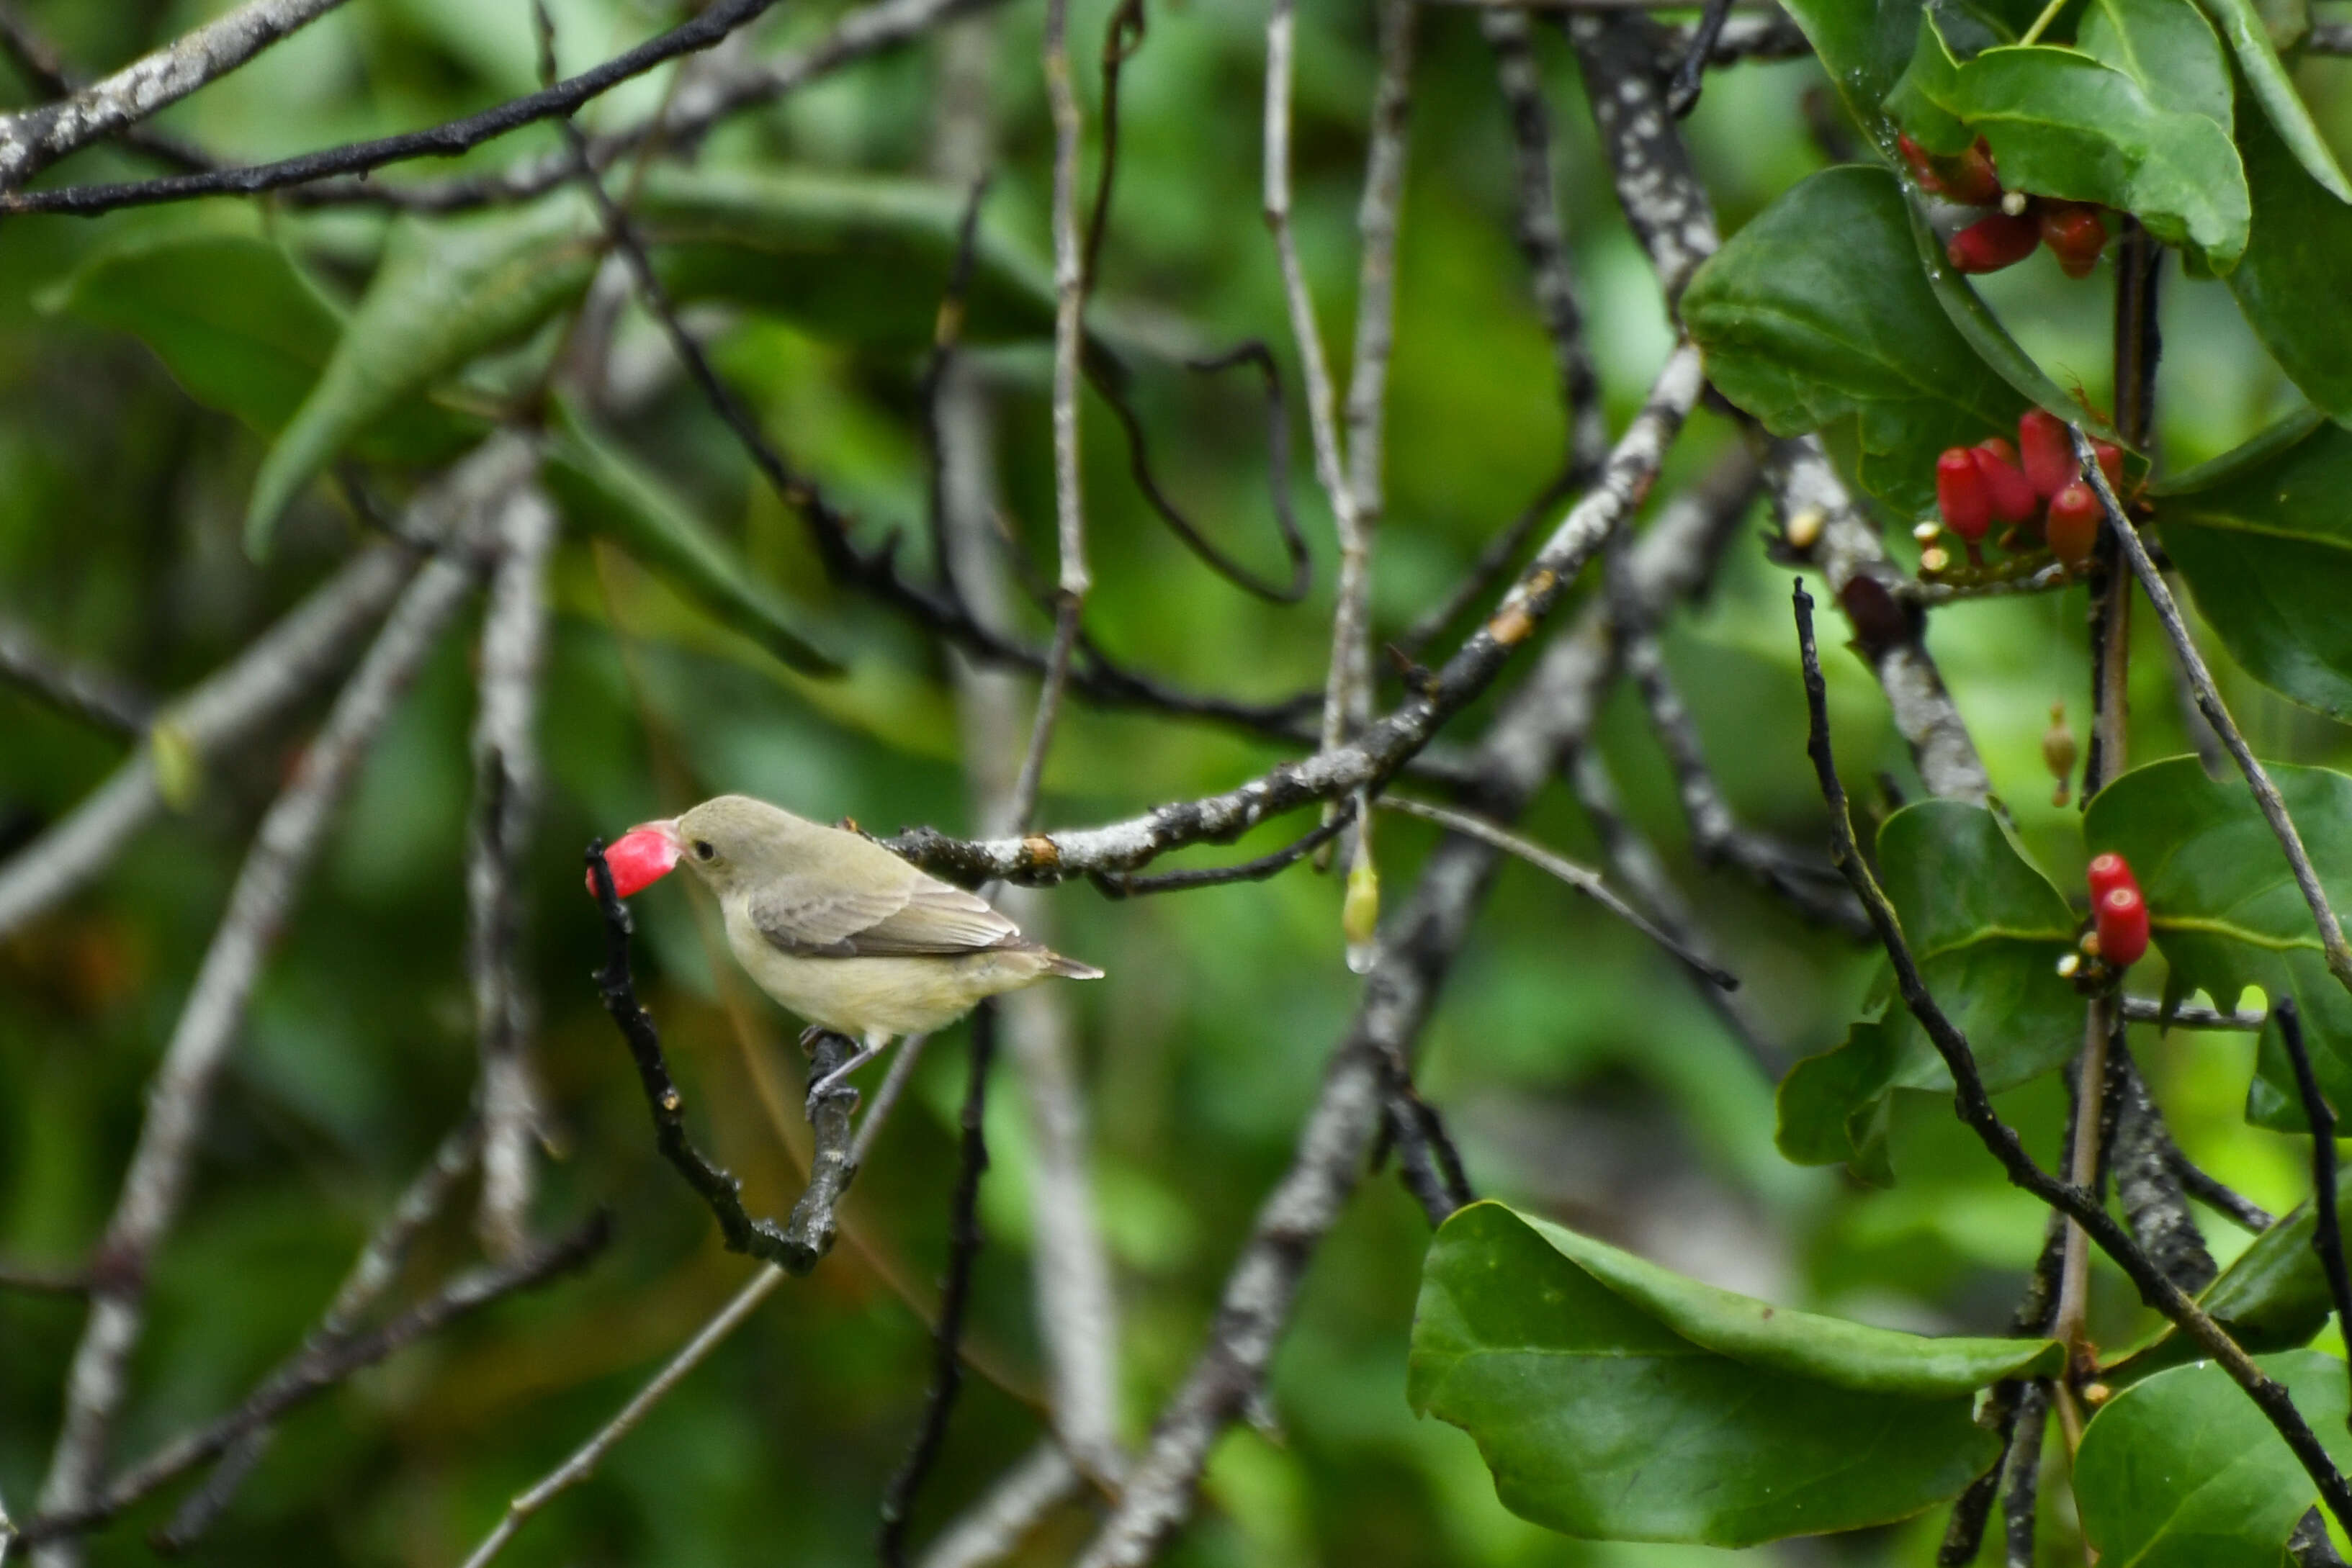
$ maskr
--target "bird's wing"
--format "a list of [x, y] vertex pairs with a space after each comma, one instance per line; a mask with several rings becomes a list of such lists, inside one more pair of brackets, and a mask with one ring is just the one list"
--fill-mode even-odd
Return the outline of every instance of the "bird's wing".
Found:
[[802, 874], [773, 879], [748, 897], [748, 913], [763, 939], [782, 951], [809, 956], [941, 956], [1019, 946], [1023, 940], [1014, 924], [974, 894], [906, 867], [905, 877], [854, 887]]

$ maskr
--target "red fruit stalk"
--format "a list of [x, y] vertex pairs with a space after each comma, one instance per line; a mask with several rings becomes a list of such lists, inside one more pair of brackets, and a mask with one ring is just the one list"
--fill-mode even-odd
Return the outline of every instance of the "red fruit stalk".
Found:
[[2028, 257], [2041, 242], [2040, 229], [2032, 217], [1996, 213], [1976, 222], [1954, 234], [1948, 245], [1948, 258], [1954, 268], [1963, 274], [1981, 274], [2003, 269]]
[[2095, 904], [2094, 918], [2101, 959], [2116, 970], [2129, 967], [2144, 955], [2149, 943], [2150, 928], [2148, 909], [2137, 886], [2117, 886], [2100, 897]]
[[[617, 896], [627, 898], [665, 875], [677, 864], [681, 850], [674, 831], [667, 831], [667, 824], [646, 824], [633, 829], [613, 843], [604, 853]], [[592, 895], [597, 893], [593, 871], [587, 874], [587, 887]]]
[[2024, 473], [2016, 465], [2013, 452], [2007, 442], [1996, 436], [1970, 449], [1972, 460], [1982, 481], [1994, 519], [2003, 524], [2020, 524], [2033, 517], [2037, 509], [2037, 497]]
[[1981, 539], [1990, 528], [1992, 518], [1991, 497], [1973, 449], [1957, 446], [1940, 454], [1937, 467], [1937, 507], [1946, 526], [1971, 545]]

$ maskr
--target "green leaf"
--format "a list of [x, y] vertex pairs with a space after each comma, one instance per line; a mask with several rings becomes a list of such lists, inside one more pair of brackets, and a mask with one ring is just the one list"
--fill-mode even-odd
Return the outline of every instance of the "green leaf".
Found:
[[2157, 239], [2189, 247], [2215, 273], [2226, 272], [2244, 248], [2252, 215], [2246, 181], [2227, 126], [2201, 114], [2163, 108], [2132, 76], [2074, 49], [2038, 45], [1995, 47], [1961, 64], [1947, 81], [1920, 77], [1905, 78], [1937, 109], [1986, 138], [2006, 186], [2037, 194], [2093, 203], [2134, 213]]
[[[1881, 106], [1913, 59], [1920, 19], [1927, 8], [1916, 0], [1784, 0], [1784, 8], [1805, 34], [1854, 120], [1891, 155], [1894, 137]], [[1973, 5], [1947, 4], [1938, 14], [1957, 29], [1969, 29], [1962, 40], [1971, 47], [2013, 40], [2039, 12], [2042, 0], [1977, 0]]]
[[267, 553], [277, 520], [297, 492], [375, 421], [483, 354], [528, 334], [583, 290], [595, 267], [598, 230], [583, 201], [567, 193], [510, 214], [457, 223], [407, 220], [394, 230], [374, 278], [320, 377], [265, 459], [256, 479], [246, 521], [247, 550], [258, 557]]
[[2232, 127], [2232, 86], [2228, 57], [2219, 37], [2191, 0], [2093, 0], [2079, 26], [2077, 45], [2094, 58], [2130, 77], [2155, 104], [2169, 110], [2203, 116], [2228, 132]]
[[1440, 1230], [1427, 1259], [1412, 1335], [1407, 1395], [1417, 1411], [1464, 1427], [1480, 1445], [1505, 1507], [1544, 1526], [1580, 1538], [1700, 1542], [1729, 1547], [1899, 1520], [1955, 1494], [1995, 1459], [1998, 1443], [1972, 1421], [1974, 1390], [1998, 1379], [2054, 1367], [2061, 1348], [2048, 1341], [1929, 1339], [1779, 1308], [1675, 1275], [1596, 1241], [1487, 1202], [1459, 1210]]
[[2233, 51], [2249, 86], [2273, 127], [2311, 177], [2340, 202], [2352, 202], [2352, 189], [2295, 89], [2278, 55], [2256, 0], [2198, 0]]
[[837, 674], [840, 666], [794, 631], [795, 612], [757, 578], [737, 553], [701, 525], [688, 507], [657, 478], [598, 437], [565, 410], [560, 410], [560, 431], [549, 448], [545, 475], [549, 487], [570, 518], [587, 530], [608, 538], [706, 613], [763, 647], [790, 667], [812, 674]]
[[2345, 258], [2352, 254], [2352, 208], [2322, 189], [2263, 117], [2247, 112], [2241, 120], [2239, 143], [2252, 193], [2252, 226], [2246, 253], [2226, 280], [2247, 322], [2280, 367], [2314, 403], [2339, 420], [2352, 419], [2352, 288], [2346, 287]]
[[[2126, 1390], [2100, 1409], [2085, 1429], [2074, 1466], [2074, 1490], [2086, 1538], [2105, 1562], [2142, 1568], [2278, 1568], [2294, 1523], [2318, 1500], [2315, 1486], [2268, 1419], [2218, 1364], [2201, 1363], [2157, 1375]], [[2314, 1352], [2292, 1351], [2258, 1359], [2263, 1370], [2286, 1385], [2301, 1413], [2341, 1467], [2352, 1451], [2346, 1429], [2347, 1371], [2343, 1361]]]
[[1934, 506], [1934, 461], [1939, 451], [2011, 429], [2028, 402], [1980, 357], [1948, 318], [1918, 264], [1906, 201], [1895, 178], [1882, 170], [1846, 166], [1814, 175], [1782, 196], [1738, 233], [1699, 272], [1683, 298], [1683, 319], [1704, 353], [1708, 375], [1719, 392], [1780, 435], [1831, 428], [1853, 453], [1855, 481], [1901, 513], [1920, 516]]
[[[2078, 920], [2056, 888], [2023, 857], [1994, 812], [1958, 802], [1930, 800], [1890, 815], [1877, 841], [1881, 876], [1930, 989], [1969, 1038], [1988, 1086], [1999, 1092], [2062, 1065], [2080, 1048], [2084, 1004], [2056, 971], [2056, 963], [2074, 945]], [[1892, 1178], [1884, 1141], [1890, 1095], [1897, 1090], [1948, 1094], [1953, 1084], [1941, 1058], [1884, 978], [1840, 1047], [1792, 1067], [1778, 1092], [1776, 1139], [1785, 1156], [1800, 1163], [1847, 1162], [1860, 1178], [1883, 1184]]]
[[[2352, 999], [2327, 972], [2313, 920], [2275, 839], [2242, 779], [2210, 779], [2197, 758], [2185, 756], [2129, 771], [2099, 793], [2085, 813], [2085, 835], [2093, 853], [2114, 850], [2128, 860], [2148, 904], [2154, 942], [2185, 984], [2232, 1002], [2248, 985], [2297, 1000], [2322, 1092], [2336, 1104], [2352, 1103]], [[2266, 768], [2296, 825], [2330, 902], [2342, 908], [2352, 899], [2352, 778], [2332, 770], [2273, 763]], [[2263, 1036], [2246, 1114], [2259, 1125], [2291, 1132], [2306, 1128], [2293, 1074], [2273, 1027]]]
[[[2305, 1344], [2325, 1327], [2334, 1310], [2329, 1288], [2313, 1241], [2316, 1229], [2316, 1208], [2307, 1200], [2259, 1234], [2242, 1255], [2199, 1296], [2199, 1304], [2243, 1346], [2255, 1352], [2289, 1349]], [[2168, 1323], [2149, 1343], [2102, 1370], [2110, 1382], [2133, 1381], [2156, 1370], [2202, 1355], [2201, 1347]], [[2338, 1206], [2352, 1206], [2352, 1166], [2338, 1171]]]
[[[2343, 500], [2352, 490], [2352, 432], [2307, 412], [2290, 417], [2239, 451], [2170, 481], [2159, 492], [2157, 518], [2165, 547], [2196, 597], [2198, 607], [2233, 657], [2256, 679], [2290, 698], [2340, 718], [2352, 717], [2352, 620], [2343, 611], [2352, 601], [2352, 516]], [[2324, 318], [2337, 308], [2315, 296], [2311, 309]]]
[[[950, 277], [965, 197], [933, 183], [805, 170], [763, 172], [658, 169], [649, 174], [634, 207], [665, 283], [679, 299], [724, 298], [785, 318], [823, 337], [899, 349], [928, 345]], [[1055, 303], [1049, 266], [983, 223], [965, 302], [964, 335], [974, 343], [1046, 338], [1053, 332]]]
[[[194, 402], [233, 416], [262, 434], [276, 434], [294, 413], [331, 355], [343, 326], [341, 315], [313, 286], [278, 244], [257, 234], [181, 228], [137, 234], [101, 250], [43, 296], [42, 306], [141, 339]], [[470, 438], [468, 422], [412, 398], [360, 434], [353, 450], [374, 459], [432, 462], [452, 455]]]

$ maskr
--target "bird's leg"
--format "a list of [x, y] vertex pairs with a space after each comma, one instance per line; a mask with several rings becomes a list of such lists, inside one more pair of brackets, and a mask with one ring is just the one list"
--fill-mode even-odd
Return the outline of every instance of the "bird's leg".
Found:
[[887, 1046], [893, 1037], [887, 1033], [871, 1032], [866, 1035], [863, 1048], [845, 1061], [813, 1083], [808, 1092], [808, 1102], [812, 1106], [837, 1086], [856, 1070], [880, 1054]]

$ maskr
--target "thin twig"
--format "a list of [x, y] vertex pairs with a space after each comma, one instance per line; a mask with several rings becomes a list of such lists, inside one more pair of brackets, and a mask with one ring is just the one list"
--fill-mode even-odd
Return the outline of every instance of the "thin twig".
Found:
[[2173, 1173], [2189, 1195], [2211, 1207], [2244, 1230], [2258, 1234], [2275, 1223], [2275, 1216], [2205, 1172], [2175, 1145], [2167, 1150], [2166, 1157]]
[[921, 1568], [982, 1568], [1012, 1555], [1023, 1539], [1046, 1512], [1080, 1493], [1083, 1480], [1065, 1452], [1051, 1440], [1039, 1443], [1002, 1476], [983, 1498], [941, 1532], [919, 1561]]
[[0, 680], [14, 685], [60, 711], [112, 732], [133, 737], [143, 736], [154, 715], [153, 701], [110, 674], [74, 663], [42, 647], [28, 629], [8, 619], [0, 619]]
[[130, 183], [77, 185], [0, 193], [0, 212], [48, 212], [89, 215], [127, 207], [220, 195], [248, 195], [343, 174], [360, 173], [418, 157], [451, 157], [529, 124], [566, 116], [602, 94], [676, 57], [710, 47], [766, 12], [777, 0], [719, 0], [677, 27], [556, 85], [427, 129], [335, 147], [268, 162]]
[[1978, 1134], [2012, 1183], [2078, 1223], [2136, 1285], [2144, 1300], [2194, 1340], [2243, 1388], [2294, 1453], [2339, 1523], [2352, 1523], [2352, 1490], [2294, 1404], [2285, 1387], [2259, 1368], [2237, 1342], [2163, 1273], [2084, 1186], [2052, 1177], [2038, 1167], [1995, 1111], [1967, 1040], [1929, 993], [1893, 908], [1862, 855], [1831, 751], [1826, 698], [1811, 619], [1812, 601], [1799, 580], [1793, 594], [1809, 716], [1809, 748], [1831, 818], [1833, 856], [1869, 913], [1894, 968], [1898, 992], [1955, 1080], [1955, 1113]]
[[1098, 889], [1114, 899], [1266, 880], [1301, 860], [1342, 831], [1353, 820], [1357, 803], [1351, 800], [1342, 802], [1337, 814], [1278, 850], [1237, 864], [1153, 874], [1120, 873], [1096, 873], [1092, 879]]
[[2169, 1279], [2192, 1296], [2202, 1292], [2219, 1272], [2189, 1207], [2188, 1191], [2179, 1174], [2178, 1150], [2119, 1030], [2112, 1044], [2112, 1076], [2120, 1092], [2120, 1114], [2114, 1134], [2110, 1158], [2118, 1202], [2135, 1237]]
[[1686, 117], [1696, 106], [1702, 92], [1704, 73], [1710, 64], [1729, 13], [1731, 0], [1705, 0], [1705, 8], [1697, 24], [1692, 28], [1668, 88], [1667, 99], [1671, 112], [1678, 119]]
[[1677, 941], [1619, 897], [1596, 873], [1496, 823], [1474, 814], [1412, 799], [1383, 794], [1373, 802], [1379, 808], [1433, 822], [1448, 831], [1474, 837], [1521, 860], [1580, 892], [1725, 991], [1738, 988], [1738, 977]]
[[2297, 1006], [2292, 998], [2281, 997], [2272, 1008], [2282, 1042], [2289, 1056], [2312, 1135], [2313, 1204], [2315, 1222], [2312, 1244], [2319, 1258], [2339, 1323], [2352, 1323], [2352, 1278], [2347, 1271], [2337, 1207], [2336, 1138], [2337, 1116], [2321, 1091], [2305, 1040]]
[[959, 1172], [950, 1204], [949, 1261], [935, 1332], [932, 1380], [915, 1437], [881, 1504], [877, 1552], [887, 1568], [904, 1568], [907, 1535], [913, 1506], [939, 1455], [961, 1385], [962, 1370], [958, 1347], [982, 1239], [977, 1213], [979, 1186], [989, 1162], [984, 1130], [987, 1082], [996, 1050], [996, 1003], [984, 1000], [971, 1016], [968, 1082], [961, 1113]]
[[467, 1559], [463, 1568], [482, 1568], [499, 1553], [524, 1522], [563, 1491], [590, 1478], [614, 1447], [641, 1423], [645, 1416], [740, 1326], [787, 1275], [774, 1265], [763, 1265], [719, 1312], [713, 1316], [617, 1414], [554, 1469], [511, 1500], [501, 1521]]

